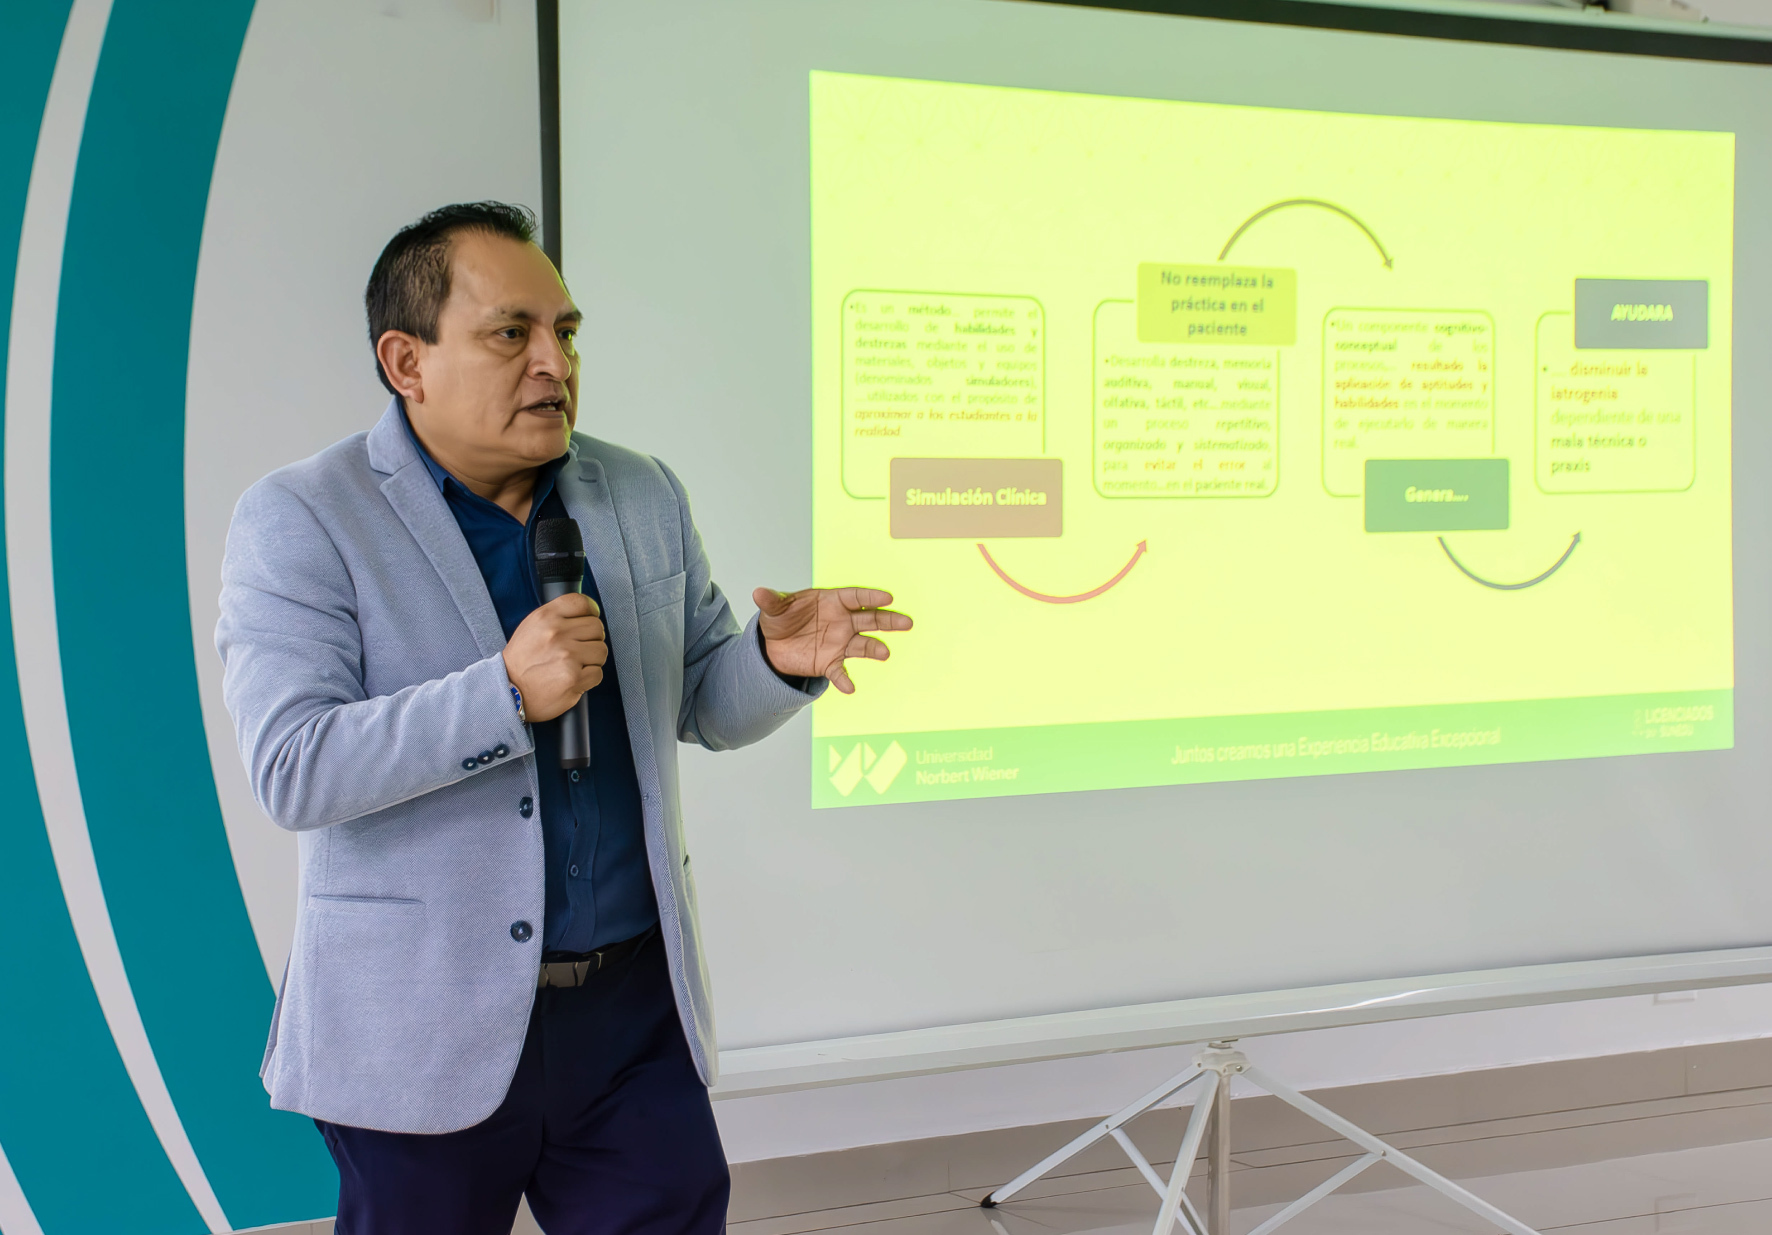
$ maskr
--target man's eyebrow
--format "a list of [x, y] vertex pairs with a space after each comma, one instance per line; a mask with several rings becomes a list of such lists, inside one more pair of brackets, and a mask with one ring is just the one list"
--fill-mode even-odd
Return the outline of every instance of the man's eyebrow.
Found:
[[[526, 309], [513, 306], [500, 306], [492, 309], [487, 313], [486, 320], [491, 322], [502, 321], [514, 321], [532, 322], [541, 320], [537, 315]], [[555, 321], [569, 321], [575, 323], [582, 321], [582, 312], [575, 306], [556, 316]]]

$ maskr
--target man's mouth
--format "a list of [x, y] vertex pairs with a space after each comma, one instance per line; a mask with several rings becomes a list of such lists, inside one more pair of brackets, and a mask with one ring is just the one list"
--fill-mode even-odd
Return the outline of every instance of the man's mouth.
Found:
[[531, 412], [548, 415], [564, 415], [568, 409], [568, 401], [563, 397], [552, 397], [527, 404], [521, 410], [525, 412]]

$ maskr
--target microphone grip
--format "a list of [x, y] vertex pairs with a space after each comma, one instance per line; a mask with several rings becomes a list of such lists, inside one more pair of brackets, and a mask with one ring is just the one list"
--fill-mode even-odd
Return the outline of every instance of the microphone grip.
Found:
[[[583, 696], [559, 718], [560, 754], [560, 766], [564, 769], [580, 769], [588, 767], [591, 762], [588, 710], [588, 697]], [[540, 587], [542, 602], [546, 604], [567, 593], [583, 591], [579, 581], [542, 580]]]

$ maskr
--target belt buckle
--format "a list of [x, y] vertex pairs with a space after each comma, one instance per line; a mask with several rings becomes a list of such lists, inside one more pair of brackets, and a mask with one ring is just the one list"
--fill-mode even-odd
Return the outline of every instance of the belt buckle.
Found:
[[538, 988], [554, 987], [571, 988], [582, 986], [587, 979], [601, 968], [604, 952], [598, 951], [583, 960], [574, 961], [542, 962], [538, 978]]

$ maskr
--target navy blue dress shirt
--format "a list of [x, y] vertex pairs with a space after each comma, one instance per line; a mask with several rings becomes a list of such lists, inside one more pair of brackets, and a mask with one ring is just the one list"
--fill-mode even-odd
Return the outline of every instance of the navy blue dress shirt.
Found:
[[[559, 766], [559, 721], [533, 725], [545, 855], [544, 952], [586, 952], [640, 934], [657, 922], [656, 902], [645, 850], [640, 792], [613, 658], [608, 660], [601, 683], [587, 694], [592, 761], [589, 768], [567, 772]], [[564, 457], [543, 468], [537, 480], [528, 523], [521, 523], [500, 506], [471, 492], [433, 460], [406, 422], [407, 430], [458, 524], [482, 574], [507, 640], [541, 601], [533, 552], [534, 528], [537, 519], [569, 517], [554, 484]], [[602, 605], [594, 576], [587, 564], [582, 591]]]

